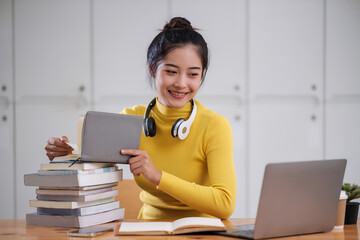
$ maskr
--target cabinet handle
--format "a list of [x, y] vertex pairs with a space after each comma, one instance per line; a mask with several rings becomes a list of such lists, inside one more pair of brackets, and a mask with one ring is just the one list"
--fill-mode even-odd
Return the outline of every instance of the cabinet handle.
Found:
[[7, 89], [6, 85], [3, 85], [2, 87], [2, 91], [4, 91], [4, 93]]
[[315, 91], [316, 91], [317, 87], [314, 83], [311, 87], [312, 90]]
[[317, 118], [315, 114], [313, 114], [312, 116], [311, 114], [311, 119], [312, 121], [316, 121]]
[[235, 115], [234, 119], [235, 117], [235, 121], [240, 121], [241, 119], [241, 115]]
[[85, 86], [84, 85], [80, 85], [79, 90], [79, 92], [84, 92], [85, 90]]
[[240, 91], [240, 89], [241, 89], [239, 85], [235, 85], [234, 88], [235, 91]]
[[3, 122], [6, 122], [7, 120], [7, 116], [5, 115], [4, 114], [2, 118]]

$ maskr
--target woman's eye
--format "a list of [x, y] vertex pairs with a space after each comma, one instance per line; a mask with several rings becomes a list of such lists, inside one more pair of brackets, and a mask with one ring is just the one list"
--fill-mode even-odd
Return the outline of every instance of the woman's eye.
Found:
[[190, 73], [189, 75], [192, 77], [198, 76], [198, 73]]
[[166, 70], [167, 73], [172, 74], [176, 74], [176, 71], [168, 70]]

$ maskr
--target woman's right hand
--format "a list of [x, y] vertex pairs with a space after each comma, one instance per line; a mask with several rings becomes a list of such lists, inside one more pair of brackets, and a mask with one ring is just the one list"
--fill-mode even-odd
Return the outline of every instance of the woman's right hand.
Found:
[[61, 138], [53, 137], [48, 139], [47, 141], [47, 145], [45, 147], [47, 157], [48, 155], [49, 160], [53, 160], [54, 158], [58, 156], [62, 156], [70, 154], [74, 149], [70, 146], [65, 143], [65, 142], [69, 142], [68, 138], [65, 136], [64, 136]]

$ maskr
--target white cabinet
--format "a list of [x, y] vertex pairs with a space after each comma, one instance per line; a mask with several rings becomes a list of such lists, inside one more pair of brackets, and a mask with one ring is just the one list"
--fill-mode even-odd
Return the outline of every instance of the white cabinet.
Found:
[[31, 102], [36, 104], [49, 102], [56, 103], [64, 101], [68, 104], [82, 104], [89, 101], [90, 93], [90, 39], [89, 0], [80, 0], [76, 1], [68, 0], [61, 1], [23, 0], [14, 1], [15, 11], [15, 30], [16, 92], [16, 101], [22, 103], [27, 103]]
[[0, 219], [10, 219], [14, 218], [15, 211], [14, 186], [14, 126], [13, 83], [13, 58], [12, 53], [13, 49], [12, 26], [12, 0], [4, 0], [0, 2], [0, 37], [1, 41], [0, 48], [0, 161], [1, 165], [0, 172], [0, 191], [1, 193], [0, 200], [2, 207], [0, 209]]
[[333, 102], [345, 100], [360, 100], [360, 29], [359, 25], [360, 21], [360, 1], [356, 0], [349, 0], [345, 1], [339, 0], [328, 0], [326, 6], [326, 17], [327, 21], [326, 28], [326, 99]]
[[351, 1], [329, 0], [326, 5], [327, 17], [326, 39], [327, 43], [326, 52], [326, 61], [327, 65], [326, 70], [327, 81], [326, 96], [326, 102], [325, 149], [325, 154], [326, 158], [346, 158], [348, 161], [344, 181], [352, 183], [360, 184], [360, 177], [357, 170], [360, 169], [360, 101], [360, 70], [359, 66], [360, 60], [360, 2], [355, 0]]
[[257, 104], [249, 106], [249, 138], [248, 142], [249, 154], [249, 182], [248, 197], [249, 217], [255, 217], [259, 199], [265, 165], [271, 162], [282, 162], [312, 160], [320, 160], [323, 156], [323, 111], [321, 105], [317, 105], [305, 103], [281, 102], [283, 103]]
[[250, 99], [261, 99], [276, 95], [280, 95], [298, 97], [314, 97], [321, 98], [323, 89], [323, 57], [324, 41], [323, 37], [324, 33], [324, 5], [322, 0], [251, 0], [249, 4], [249, 73]]
[[153, 39], [165, 23], [168, 17], [167, 0], [159, 0], [151, 1], [143, 0], [134, 2], [130, 0], [119, 1], [109, 0], [94, 0], [93, 14], [94, 18], [93, 22], [94, 52], [94, 95], [95, 107], [97, 110], [108, 109], [111, 105], [115, 106], [115, 112], [121, 111], [123, 107], [131, 107], [138, 104], [147, 104], [155, 95], [150, 86], [150, 77], [147, 72], [146, 57], [148, 47]]
[[323, 60], [324, 48], [324, 6], [323, 1], [315, 0], [276, 0], [272, 1], [262, 0], [249, 1], [249, 79], [248, 144], [248, 174], [249, 178], [248, 199], [248, 217], [256, 217], [257, 208], [265, 165], [270, 162], [277, 162], [311, 160], [318, 160], [323, 158], [323, 130], [324, 126], [323, 99], [324, 64]]
[[15, 99], [16, 103], [15, 120], [16, 133], [15, 137], [16, 159], [15, 163], [16, 184], [15, 188], [16, 204], [16, 218], [24, 218], [26, 213], [34, 211], [29, 205], [29, 200], [35, 198], [34, 188], [24, 186], [23, 178], [24, 174], [36, 172], [40, 168], [40, 164], [48, 161], [44, 148], [48, 137], [60, 137], [65, 134], [75, 143], [77, 117], [90, 108], [90, 17], [90, 6], [88, 0], [70, 1], [42, 1], [38, 0], [28, 1], [14, 1], [15, 21], [14, 27], [15, 33], [15, 84], [16, 92]]
[[328, 105], [326, 111], [326, 130], [325, 134], [326, 138], [326, 158], [335, 159], [344, 158], [348, 160], [344, 180], [346, 182], [360, 184], [360, 176], [358, 172], [360, 168], [360, 118], [360, 102], [356, 103], [336, 103]]

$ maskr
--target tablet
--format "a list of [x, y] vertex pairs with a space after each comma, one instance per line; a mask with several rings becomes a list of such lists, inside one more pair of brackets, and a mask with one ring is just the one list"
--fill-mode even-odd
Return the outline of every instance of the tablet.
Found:
[[82, 132], [82, 140], [81, 161], [88, 162], [97, 162], [120, 163], [128, 163], [129, 155], [124, 155], [119, 152], [123, 149], [139, 149], [142, 130], [143, 117], [134, 115], [112, 113], [92, 111], [88, 111], [85, 116]]

